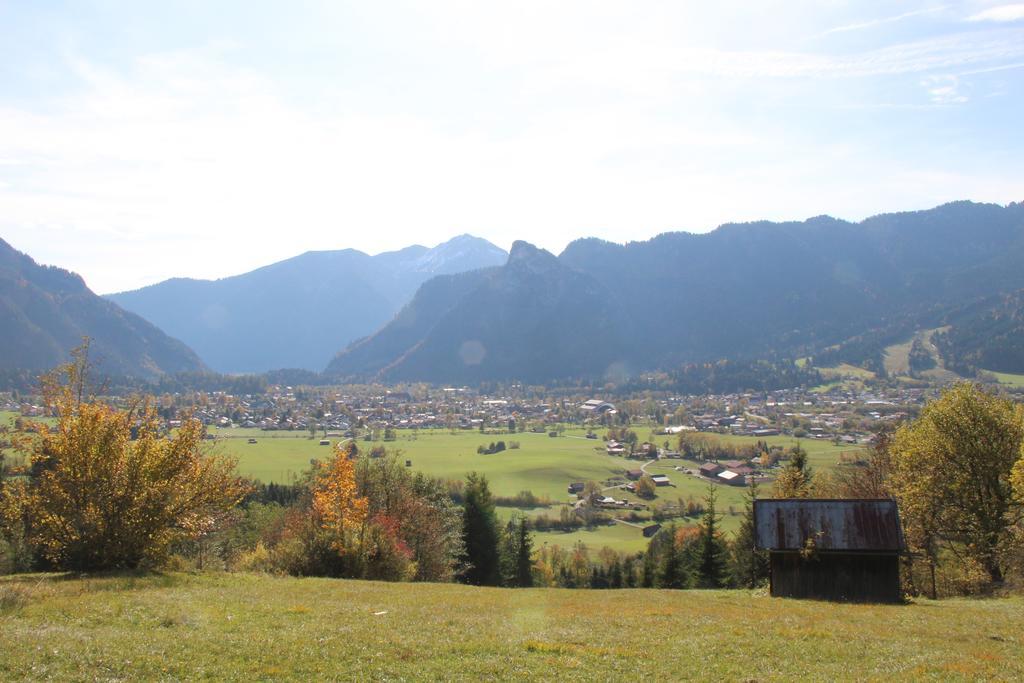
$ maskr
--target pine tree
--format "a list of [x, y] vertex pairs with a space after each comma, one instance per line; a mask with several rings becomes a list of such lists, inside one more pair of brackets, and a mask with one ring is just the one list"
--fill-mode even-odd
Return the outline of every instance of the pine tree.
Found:
[[643, 555], [642, 573], [640, 586], [644, 588], [651, 588], [655, 587], [658, 576], [658, 566], [656, 556], [650, 543], [647, 550]]
[[492, 586], [499, 585], [501, 580], [499, 542], [499, 531], [494, 502], [485, 476], [473, 472], [468, 475], [464, 492], [463, 526], [464, 560], [466, 568], [462, 576], [463, 581], [470, 584]]
[[688, 587], [689, 581], [689, 577], [687, 572], [682, 550], [674, 546], [668, 546], [662, 565], [659, 586], [663, 588], [667, 588], [680, 589]]
[[517, 537], [516, 560], [516, 576], [515, 585], [519, 587], [533, 587], [532, 535], [528, 526], [527, 521], [524, 517], [519, 520]]
[[610, 587], [616, 589], [623, 588], [623, 579], [622, 564], [617, 557], [613, 562], [611, 567], [609, 581]]
[[694, 572], [694, 586], [698, 588], [721, 588], [727, 584], [728, 576], [727, 571], [726, 548], [717, 527], [718, 520], [715, 509], [716, 497], [716, 490], [714, 484], [709, 484], [707, 493], [704, 499], [705, 511], [699, 528], [700, 534], [697, 543]]
[[740, 587], [753, 588], [759, 585], [768, 578], [769, 570], [769, 565], [766, 553], [756, 549], [753, 504], [758, 497], [759, 489], [756, 481], [752, 480], [745, 494], [745, 509], [743, 519], [731, 549], [730, 571], [733, 583]]

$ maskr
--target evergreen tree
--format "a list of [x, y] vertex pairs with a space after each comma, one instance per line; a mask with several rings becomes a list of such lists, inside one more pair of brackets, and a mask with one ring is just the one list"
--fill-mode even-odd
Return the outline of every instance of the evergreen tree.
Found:
[[640, 587], [647, 588], [652, 588], [656, 585], [658, 570], [657, 560], [650, 543], [648, 549], [643, 555], [642, 573]]
[[622, 564], [617, 557], [613, 562], [611, 567], [609, 581], [610, 587], [617, 589], [623, 587], [623, 577]]
[[716, 497], [716, 490], [714, 484], [709, 484], [707, 493], [704, 499], [705, 511], [699, 526], [700, 534], [697, 543], [694, 572], [694, 586], [700, 588], [720, 588], [725, 586], [728, 580], [726, 547], [718, 529], [718, 519], [715, 509]]
[[659, 583], [659, 587], [677, 589], [688, 588], [689, 580], [683, 549], [672, 543], [667, 546], [662, 564]]
[[462, 576], [463, 581], [470, 584], [492, 586], [499, 585], [501, 578], [499, 539], [499, 531], [494, 502], [485, 476], [474, 472], [467, 476], [464, 492], [463, 527], [464, 560], [466, 568]]
[[519, 587], [533, 587], [532, 536], [526, 518], [519, 519], [516, 549], [516, 576], [515, 585]]
[[740, 528], [732, 545], [730, 560], [730, 572], [733, 583], [740, 587], [753, 588], [759, 585], [769, 577], [769, 566], [767, 554], [763, 551], [757, 550], [755, 544], [755, 531], [753, 505], [758, 496], [759, 488], [756, 481], [752, 480], [745, 494], [745, 508], [744, 515]]

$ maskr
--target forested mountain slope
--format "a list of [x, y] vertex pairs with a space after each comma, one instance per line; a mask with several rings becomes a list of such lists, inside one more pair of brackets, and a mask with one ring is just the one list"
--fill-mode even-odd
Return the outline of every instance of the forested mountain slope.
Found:
[[[428, 283], [402, 314], [381, 332], [342, 353], [327, 370], [337, 376], [452, 381], [585, 377], [597, 379], [621, 372], [673, 368], [686, 363], [731, 359], [826, 356], [851, 340], [861, 339], [868, 355], [881, 352], [883, 334], [910, 336], [924, 319], [933, 320], [974, 301], [1024, 287], [1024, 204], [998, 205], [958, 202], [923, 211], [880, 215], [857, 223], [819, 216], [802, 222], [727, 224], [708, 234], [666, 233], [650, 240], [620, 245], [593, 239], [576, 240], [558, 258], [521, 244], [507, 266], [482, 279], [453, 288]], [[486, 339], [487, 360], [472, 365], [460, 360], [464, 345]], [[406, 327], [401, 342], [386, 347], [384, 339], [396, 340], [396, 324], [429, 317], [430, 326]]]
[[41, 266], [0, 238], [0, 369], [22, 369], [45, 370], [68, 360], [69, 351], [82, 343], [83, 337], [91, 338], [90, 356], [103, 374], [151, 379], [166, 373], [199, 371], [206, 368], [194, 352], [181, 342], [168, 336], [145, 320], [94, 294], [77, 274], [53, 266]]

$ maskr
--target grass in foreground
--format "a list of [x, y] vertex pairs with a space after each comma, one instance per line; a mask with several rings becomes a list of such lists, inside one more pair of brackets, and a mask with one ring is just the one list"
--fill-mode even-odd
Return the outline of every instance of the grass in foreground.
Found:
[[976, 678], [1021, 679], [1024, 673], [1024, 599], [956, 600], [900, 606], [866, 606], [772, 599], [757, 591], [598, 591], [481, 589], [454, 585], [400, 584], [222, 574], [174, 575], [136, 578], [67, 578], [40, 575], [0, 578], [0, 593], [21, 595], [0, 605], [0, 679], [213, 679], [240, 680], [541, 678], [546, 679], [755, 679]]

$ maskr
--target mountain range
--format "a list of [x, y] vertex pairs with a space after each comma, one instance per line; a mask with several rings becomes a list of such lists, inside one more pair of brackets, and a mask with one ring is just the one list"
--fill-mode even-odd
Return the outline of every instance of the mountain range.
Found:
[[516, 243], [506, 266], [426, 283], [396, 318], [375, 334], [348, 347], [331, 362], [326, 373], [337, 379], [412, 380], [467, 383], [494, 380], [546, 381], [579, 378], [613, 380], [622, 375], [726, 358], [793, 357], [843, 351], [845, 342], [868, 330], [887, 329], [898, 323], [909, 328], [995, 295], [1024, 287], [1024, 204], [997, 205], [956, 202], [929, 210], [881, 215], [855, 223], [820, 216], [802, 222], [727, 224], [707, 234], [667, 233], [649, 240], [621, 245], [594, 239], [575, 240], [558, 257], [524, 243]]
[[[90, 336], [107, 373], [146, 378], [213, 369], [223, 373], [262, 372], [283, 367], [325, 371], [315, 381], [419, 381], [468, 384], [505, 379], [539, 383], [581, 380], [617, 383], [646, 371], [663, 370], [703, 378], [702, 363], [716, 378], [757, 376], [781, 367], [794, 382], [793, 359], [807, 357], [818, 368], [847, 362], [884, 373], [884, 349], [914, 339], [912, 367], [934, 362], [967, 377], [979, 370], [1024, 373], [1024, 204], [994, 205], [963, 201], [923, 211], [883, 214], [855, 223], [822, 216], [799, 222], [726, 224], [707, 234], [666, 233], [645, 241], [617, 244], [591, 238], [575, 240], [558, 256], [524, 242], [515, 242], [509, 254], [486, 241], [466, 234], [429, 249], [420, 245], [372, 256], [353, 250], [309, 252], [244, 274], [213, 281], [177, 279], [103, 299], [90, 292], [80, 277], [58, 268], [41, 266], [0, 240], [0, 369], [52, 367], [84, 336]], [[721, 361], [762, 363], [734, 372]]]
[[108, 295], [107, 299], [147, 319], [190, 346], [212, 369], [224, 373], [254, 373], [285, 367], [321, 371], [335, 353], [350, 342], [371, 333], [391, 319], [422, 283], [433, 277], [501, 264], [507, 260], [507, 252], [480, 238], [464, 234], [430, 249], [419, 245], [371, 256], [358, 250], [313, 251], [236, 276], [216, 280], [172, 279], [137, 290]]
[[32, 259], [0, 239], [0, 370], [45, 370], [67, 361], [71, 349], [81, 344], [84, 336], [90, 338], [90, 359], [103, 374], [135, 377], [150, 380], [166, 373], [205, 371], [205, 366], [196, 354], [181, 342], [170, 337], [140, 316], [126, 311], [90, 291], [80, 276], [56, 267], [39, 265]]

